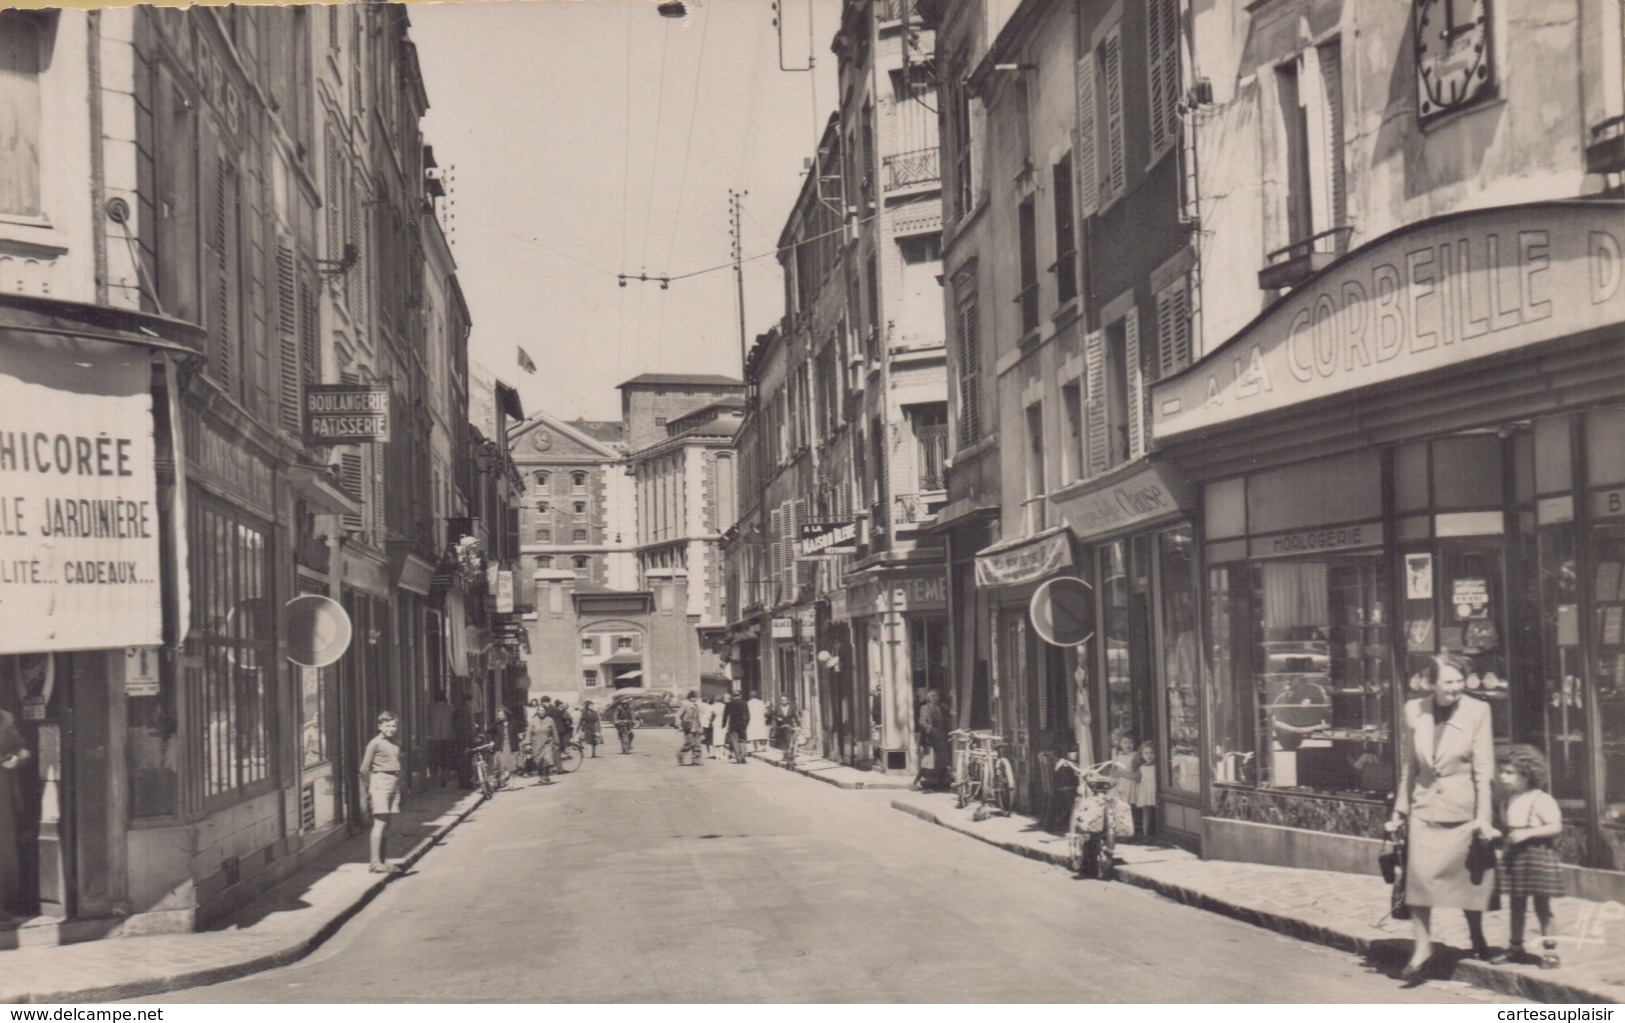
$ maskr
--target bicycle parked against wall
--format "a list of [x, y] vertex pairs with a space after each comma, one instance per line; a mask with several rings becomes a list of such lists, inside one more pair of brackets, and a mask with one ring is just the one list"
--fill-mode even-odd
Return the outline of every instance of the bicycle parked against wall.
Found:
[[991, 804], [1007, 816], [1012, 812], [1015, 799], [1015, 783], [1013, 765], [1001, 752], [1005, 745], [1002, 737], [989, 731], [957, 729], [949, 733], [953, 751], [954, 787], [959, 808], [967, 807], [974, 798], [984, 805]]
[[496, 787], [495, 779], [496, 769], [492, 759], [496, 744], [488, 742], [471, 748], [467, 751], [472, 757], [474, 779], [478, 788], [488, 799], [495, 794]]

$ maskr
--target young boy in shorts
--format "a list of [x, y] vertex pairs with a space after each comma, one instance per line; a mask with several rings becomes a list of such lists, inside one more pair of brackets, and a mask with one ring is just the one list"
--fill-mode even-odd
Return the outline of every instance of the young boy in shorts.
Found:
[[387, 864], [384, 858], [385, 839], [390, 821], [400, 808], [399, 776], [401, 768], [401, 751], [394, 738], [398, 729], [398, 720], [392, 711], [385, 710], [377, 717], [379, 732], [368, 744], [361, 759], [360, 772], [363, 789], [368, 795], [368, 805], [374, 819], [371, 835], [369, 872], [385, 873], [401, 869], [395, 865]]

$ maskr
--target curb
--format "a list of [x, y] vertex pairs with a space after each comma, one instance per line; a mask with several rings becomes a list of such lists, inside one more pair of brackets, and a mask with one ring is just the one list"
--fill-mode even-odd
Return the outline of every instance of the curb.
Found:
[[[26, 994], [13, 1004], [74, 1003], [109, 1002], [219, 983], [291, 964], [312, 953], [374, 899], [398, 874], [386, 874], [369, 883], [351, 904], [340, 909], [313, 932], [278, 949], [237, 962], [202, 968], [169, 976], [75, 990]], [[475, 791], [447, 811], [448, 820], [418, 842], [400, 861], [408, 868], [419, 860], [486, 799], [482, 792]]]
[[[1298, 939], [1379, 960], [1375, 940], [1334, 927], [1237, 904], [1193, 888], [1150, 876], [1130, 866], [1119, 866], [1116, 877], [1124, 882], [1148, 890], [1176, 902]], [[1618, 1002], [1617, 996], [1555, 979], [1464, 958], [1454, 962], [1446, 979], [1462, 982], [1499, 993], [1546, 1003], [1592, 1004]], [[932, 811], [900, 800], [891, 800], [892, 808], [921, 820], [1030, 859], [1070, 869], [1068, 857], [1018, 843], [993, 838], [944, 819]]]
[[754, 751], [749, 754], [751, 758], [774, 768], [790, 770], [799, 775], [845, 790], [908, 790], [912, 785], [906, 781], [879, 781], [892, 776], [886, 775], [875, 775], [876, 781], [863, 780], [859, 781], [844, 780], [817, 772], [820, 770], [846, 769], [858, 773], [867, 773], [832, 762], [827, 762], [830, 767], [816, 770], [805, 766], [800, 762], [793, 768], [785, 768], [781, 761], [768, 758]]

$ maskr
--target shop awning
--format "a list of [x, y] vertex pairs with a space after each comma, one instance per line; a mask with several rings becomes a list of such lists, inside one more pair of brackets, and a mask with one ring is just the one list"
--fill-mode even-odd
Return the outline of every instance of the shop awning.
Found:
[[639, 667], [643, 664], [641, 655], [633, 652], [619, 652], [599, 662], [601, 668]]
[[1086, 484], [1075, 484], [1052, 493], [1050, 500], [1055, 511], [1079, 541], [1089, 541], [1179, 516], [1194, 503], [1193, 488], [1175, 475], [1168, 467], [1149, 460], [1140, 460], [1126, 465]]
[[1064, 525], [1049, 528], [1034, 534], [997, 543], [977, 553], [975, 560], [977, 585], [983, 587], [1015, 585], [1039, 580], [1071, 566], [1071, 542], [1068, 527]]

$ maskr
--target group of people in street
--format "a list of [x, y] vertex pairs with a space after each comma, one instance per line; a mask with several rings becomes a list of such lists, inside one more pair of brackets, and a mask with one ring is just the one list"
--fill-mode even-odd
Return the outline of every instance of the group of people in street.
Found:
[[703, 759], [720, 759], [727, 754], [737, 763], [744, 763], [748, 752], [764, 750], [770, 741], [777, 741], [781, 748], [794, 741], [795, 731], [800, 725], [799, 711], [787, 696], [781, 695], [771, 710], [758, 696], [735, 692], [728, 696], [716, 695], [702, 702], [697, 691], [690, 691], [678, 710], [678, 725], [685, 739], [678, 755], [678, 764], [699, 765]]

